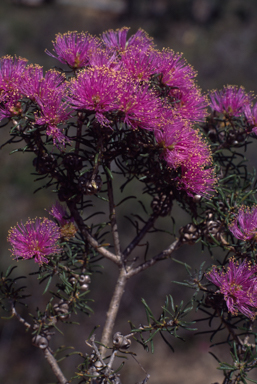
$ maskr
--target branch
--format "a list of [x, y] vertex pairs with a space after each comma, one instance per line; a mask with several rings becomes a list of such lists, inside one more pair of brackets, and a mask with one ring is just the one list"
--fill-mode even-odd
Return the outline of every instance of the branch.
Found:
[[157, 262], [168, 258], [173, 252], [179, 248], [182, 244], [180, 241], [180, 239], [177, 239], [165, 250], [160, 253], [154, 257], [152, 259], [148, 260], [137, 267], [133, 269], [133, 268], [128, 269], [127, 278], [129, 278], [141, 272], [157, 263]]
[[144, 226], [133, 240], [127, 247], [123, 253], [123, 255], [124, 259], [128, 257], [133, 250], [145, 235], [153, 225], [158, 216], [154, 215], [152, 215]]
[[[64, 376], [61, 370], [58, 365], [57, 361], [56, 360], [50, 351], [49, 348], [46, 348], [42, 351], [44, 351], [45, 357], [47, 360], [52, 369], [53, 373], [54, 373], [58, 380], [59, 384], [68, 384], [68, 382], [66, 378]], [[27, 329], [31, 328], [31, 324], [27, 323], [17, 312], [14, 306], [14, 302], [12, 305], [12, 315], [16, 317]]]
[[[120, 274], [116, 284], [115, 288], [109, 307], [106, 317], [106, 321], [104, 327], [102, 335], [101, 343], [105, 345], [106, 346], [108, 346], [113, 330], [114, 325], [120, 304], [122, 296], [123, 296], [125, 286], [128, 279], [128, 277], [125, 270], [121, 266], [120, 270]], [[101, 353], [103, 357], [104, 357], [106, 349], [103, 347], [101, 347]]]
[[71, 214], [79, 228], [81, 232], [84, 237], [93, 248], [100, 254], [106, 258], [112, 261], [118, 265], [120, 265], [120, 261], [115, 254], [114, 254], [99, 244], [90, 234], [86, 228], [86, 227], [82, 218], [78, 212], [76, 208], [72, 202], [67, 202], [67, 204], [70, 210]]
[[62, 384], [68, 384], [68, 382], [58, 365], [57, 361], [56, 360], [50, 351], [49, 348], [45, 348], [44, 350], [44, 354], [46, 359], [51, 367], [53, 372], [57, 378], [59, 383]]

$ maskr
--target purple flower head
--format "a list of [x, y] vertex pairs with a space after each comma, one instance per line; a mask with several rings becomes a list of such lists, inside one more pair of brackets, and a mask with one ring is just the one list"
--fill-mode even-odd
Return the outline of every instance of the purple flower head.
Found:
[[189, 196], [199, 195], [208, 198], [210, 193], [214, 191], [214, 187], [217, 181], [214, 171], [213, 167], [206, 168], [202, 166], [198, 165], [193, 166], [191, 165], [182, 165], [181, 168], [181, 176], [178, 180], [178, 188], [186, 191]]
[[8, 118], [19, 115], [22, 112], [20, 100], [22, 98], [22, 94], [20, 90], [20, 84], [22, 75], [25, 69], [27, 63], [27, 59], [17, 58], [13, 58], [9, 56], [6, 56], [0, 59], [0, 101], [1, 105], [0, 110], [0, 121], [4, 118]]
[[44, 77], [43, 68], [37, 65], [29, 65], [24, 72], [21, 78], [20, 88], [23, 94], [28, 98], [40, 105], [48, 101], [50, 95], [54, 92], [60, 94], [63, 98], [66, 90], [66, 81], [65, 77], [66, 76], [55, 70], [50, 70], [46, 72]]
[[46, 126], [46, 134], [52, 138], [54, 145], [58, 147], [58, 145], [62, 146], [70, 140], [64, 135], [59, 127], [59, 125], [65, 122], [70, 117], [70, 112], [67, 112], [67, 103], [62, 101], [62, 96], [58, 92], [49, 93], [49, 100], [41, 100], [38, 102], [40, 105], [40, 111], [35, 117], [35, 123], [40, 126]]
[[68, 100], [75, 109], [84, 109], [96, 112], [96, 118], [101, 125], [109, 125], [110, 123], [105, 115], [106, 112], [110, 112], [117, 109], [118, 105], [117, 102], [117, 98], [124, 83], [121, 73], [105, 66], [101, 67], [97, 67], [89, 68], [78, 73], [77, 79], [72, 79], [70, 85], [70, 93]]
[[27, 66], [21, 77], [20, 85], [20, 89], [24, 96], [33, 100], [34, 102], [35, 98], [35, 95], [39, 95], [40, 94], [40, 90], [43, 79], [43, 69], [41, 66], [37, 65], [30, 65], [28, 66]]
[[229, 226], [229, 229], [233, 234], [236, 238], [244, 241], [253, 240], [257, 240], [257, 206], [253, 206], [250, 210], [249, 208], [245, 206], [241, 206], [238, 212], [238, 213]]
[[206, 274], [206, 278], [219, 288], [218, 292], [224, 295], [224, 299], [226, 303], [229, 312], [236, 316], [240, 312], [249, 318], [254, 319], [256, 315], [257, 299], [257, 293], [256, 288], [257, 280], [256, 278], [257, 266], [253, 266], [248, 262], [244, 261], [241, 265], [232, 258], [231, 259], [226, 270], [224, 266], [222, 271], [215, 266], [213, 266], [211, 271]]
[[244, 89], [240, 87], [228, 85], [219, 91], [213, 91], [209, 93], [210, 101], [210, 106], [212, 110], [220, 113], [225, 114], [231, 117], [236, 116], [234, 117], [239, 117], [244, 112], [245, 106], [251, 104], [252, 100], [252, 96], [246, 93]]
[[200, 89], [194, 84], [190, 89], [182, 91], [178, 89], [174, 89], [170, 91], [169, 96], [172, 101], [172, 107], [175, 115], [180, 118], [193, 122], [200, 122], [204, 120], [207, 114], [207, 107], [208, 105], [206, 97], [202, 94]]
[[139, 127], [144, 129], [151, 130], [155, 129], [157, 125], [161, 107], [160, 102], [153, 92], [149, 90], [147, 86], [139, 86], [137, 83], [136, 85], [128, 81], [120, 91], [118, 97], [118, 108], [122, 113], [122, 121], [130, 126], [134, 129]]
[[2, 105], [0, 105], [0, 121], [4, 118], [9, 118], [17, 116], [21, 114], [22, 112], [22, 106], [20, 101], [21, 95], [17, 92], [14, 91], [7, 96], [6, 94], [3, 102], [0, 96], [0, 103], [2, 102]]
[[132, 80], [141, 82], [143, 81], [147, 82], [155, 71], [157, 57], [154, 49], [149, 50], [137, 49], [128, 49], [122, 54], [121, 59], [121, 65], [123, 69], [128, 75]]
[[103, 66], [111, 68], [115, 70], [121, 69], [120, 68], [120, 64], [118, 59], [116, 53], [111, 54], [107, 52], [107, 51], [99, 47], [95, 49], [94, 53], [89, 59], [89, 63], [88, 61], [89, 66], [96, 67], [103, 67]]
[[158, 59], [156, 62], [156, 70], [155, 72], [161, 74], [161, 80], [162, 84], [172, 87], [175, 87], [182, 90], [190, 90], [192, 87], [192, 81], [196, 76], [196, 72], [186, 61], [181, 54], [176, 53], [169, 49], [164, 49], [160, 52], [158, 52]]
[[64, 34], [57, 34], [55, 41], [53, 43], [56, 56], [51, 53], [47, 50], [45, 51], [48, 55], [58, 59], [61, 62], [68, 65], [74, 69], [82, 68], [86, 66], [90, 57], [93, 53], [95, 49], [99, 44], [98, 40], [89, 34], [87, 33], [79, 33], [74, 31], [72, 32], [68, 32]]
[[45, 218], [37, 218], [34, 220], [29, 219], [25, 224], [17, 224], [17, 226], [10, 229], [7, 240], [12, 244], [12, 252], [16, 259], [20, 257], [24, 259], [30, 259], [35, 257], [35, 262], [40, 263], [38, 264], [48, 263], [48, 259], [45, 257], [54, 254], [58, 254], [62, 251], [57, 241], [60, 239], [61, 235], [59, 227], [52, 221]]
[[200, 167], [211, 165], [211, 157], [209, 148], [207, 144], [196, 130], [193, 129], [190, 125], [182, 120], [176, 120], [176, 119], [163, 125], [159, 130], [155, 131], [155, 136], [158, 143], [164, 150], [163, 156], [169, 166], [176, 168], [182, 165], [189, 164], [193, 167], [201, 166]]
[[[54, 145], [63, 145], [70, 140], [64, 135], [58, 125], [65, 123], [69, 118], [71, 113], [68, 109], [68, 103], [63, 101], [63, 100], [66, 95], [66, 84], [63, 77], [59, 72], [50, 70], [46, 74], [44, 78], [41, 78], [40, 71], [34, 68], [37, 75], [38, 75], [34, 82], [32, 80], [29, 85], [23, 84], [23, 89], [27, 91], [27, 97], [37, 104], [39, 109], [35, 114], [35, 122], [37, 125], [45, 127], [47, 136], [52, 137]], [[32, 76], [34, 72], [33, 68], [28, 68], [31, 70]]]
[[246, 105], [244, 108], [244, 113], [248, 123], [251, 125], [252, 130], [256, 135], [257, 133], [257, 104], [256, 102], [252, 109], [250, 104], [246, 104]]
[[8, 95], [11, 92], [19, 90], [20, 83], [20, 79], [24, 71], [27, 64], [27, 60], [22, 58], [13, 58], [10, 56], [5, 56], [0, 59], [0, 95], [2, 99], [4, 93]]
[[49, 98], [51, 98], [54, 94], [59, 95], [58, 98], [64, 98], [66, 91], [67, 84], [66, 83], [65, 76], [59, 72], [55, 70], [50, 70], [46, 72], [43, 78], [43, 72], [41, 68], [37, 66], [29, 66], [27, 71], [25, 71], [23, 77], [21, 86], [24, 94], [29, 98], [40, 106], [48, 102]]
[[149, 48], [153, 46], [153, 40], [148, 36], [146, 32], [140, 29], [133, 35], [127, 40], [127, 35], [130, 28], [124, 27], [121, 29], [117, 29], [116, 31], [112, 30], [108, 30], [107, 32], [103, 33], [101, 37], [105, 46], [108, 50], [113, 51], [120, 53], [125, 51], [128, 48], [141, 48], [145, 49]]
[[165, 49], [160, 52], [155, 51], [155, 57], [153, 60], [153, 70], [151, 74], [157, 79], [159, 83], [155, 91], [160, 93], [159, 89], [161, 89], [161, 97], [164, 90], [165, 90], [166, 95], [165, 99], [168, 107], [173, 108], [173, 115], [180, 119], [195, 122], [204, 120], [207, 114], [207, 105], [208, 107], [207, 99], [201, 92], [195, 81], [196, 73], [193, 69], [180, 54], [176, 54], [171, 50]]

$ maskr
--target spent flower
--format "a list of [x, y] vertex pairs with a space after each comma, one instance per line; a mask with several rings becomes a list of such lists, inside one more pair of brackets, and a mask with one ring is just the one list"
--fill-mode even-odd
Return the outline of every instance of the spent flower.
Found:
[[74, 237], [77, 231], [77, 230], [74, 224], [74, 219], [68, 215], [68, 214], [65, 208], [58, 202], [56, 202], [48, 213], [52, 216], [59, 222], [60, 226], [60, 231], [62, 236], [65, 240], [69, 240], [70, 238]]

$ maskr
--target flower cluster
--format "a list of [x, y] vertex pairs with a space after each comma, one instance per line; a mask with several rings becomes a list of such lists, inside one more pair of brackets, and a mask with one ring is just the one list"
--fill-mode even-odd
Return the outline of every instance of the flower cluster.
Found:
[[205, 119], [207, 111], [207, 99], [202, 94], [195, 81], [196, 73], [181, 56], [168, 49], [160, 51], [155, 48], [153, 40], [141, 29], [128, 39], [128, 27], [115, 31], [111, 30], [104, 33], [98, 39], [87, 33], [69, 32], [65, 34], [58, 34], [54, 43], [54, 53], [46, 52], [51, 56], [68, 65], [75, 76], [66, 77], [58, 71], [47, 71], [44, 76], [41, 66], [26, 65], [26, 60], [5, 57], [0, 65], [0, 75], [1, 103], [0, 118], [6, 117], [12, 118], [16, 115], [23, 116], [21, 100], [27, 100], [26, 109], [29, 104], [33, 113], [32, 128], [37, 128], [41, 132], [45, 131], [47, 136], [51, 138], [54, 145], [61, 149], [71, 141], [64, 134], [62, 128], [65, 124], [68, 129], [72, 116], [83, 111], [88, 116], [93, 115], [96, 122], [103, 127], [113, 128], [121, 125], [126, 129], [144, 129], [152, 132], [162, 157], [170, 168], [175, 169], [178, 176], [175, 180], [178, 187], [186, 190], [189, 195], [199, 194], [206, 195], [213, 190], [215, 180], [210, 151], [200, 133], [194, 128], [194, 124]]
[[220, 270], [215, 266], [204, 276], [220, 289], [216, 292], [223, 294], [229, 312], [236, 316], [239, 312], [252, 319], [256, 317], [257, 299], [257, 279], [256, 275], [257, 271], [257, 266], [254, 266], [245, 261], [240, 264], [231, 258], [227, 267]]
[[61, 236], [60, 230], [57, 224], [46, 218], [37, 218], [34, 220], [29, 219], [25, 224], [17, 224], [17, 226], [10, 229], [7, 240], [12, 244], [12, 252], [16, 259], [19, 258], [28, 259], [35, 258], [35, 262], [40, 264], [48, 262], [47, 256], [60, 253], [61, 249], [58, 243]]
[[186, 190], [189, 195], [198, 194], [205, 195], [212, 190], [216, 180], [212, 166], [212, 160], [209, 148], [199, 132], [192, 127], [195, 122], [204, 120], [206, 113], [207, 101], [200, 91], [195, 82], [196, 73], [181, 56], [170, 50], [159, 51], [155, 49], [152, 40], [141, 30], [127, 40], [128, 29], [124, 27], [122, 30], [108, 31], [101, 36], [102, 46], [94, 52], [94, 59], [83, 69], [70, 82], [68, 100], [72, 107], [80, 111], [93, 111], [99, 124], [112, 127], [114, 117], [124, 124], [133, 129], [145, 129], [153, 132], [158, 145], [162, 151], [162, 156], [166, 161], [168, 166], [179, 172], [178, 187]]
[[229, 229], [233, 234], [236, 238], [244, 241], [255, 240], [257, 236], [257, 206], [253, 206], [250, 210], [248, 207], [242, 206], [241, 206], [237, 214], [230, 225], [229, 224]]

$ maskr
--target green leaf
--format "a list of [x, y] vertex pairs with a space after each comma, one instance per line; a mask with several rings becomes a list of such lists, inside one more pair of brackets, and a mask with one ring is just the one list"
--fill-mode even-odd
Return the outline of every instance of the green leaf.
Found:
[[52, 279], [52, 276], [50, 276], [47, 283], [43, 293], [44, 295], [46, 293], [48, 289]]
[[110, 169], [106, 166], [104, 166], [104, 169], [105, 171], [112, 180], [113, 180], [113, 175]]

